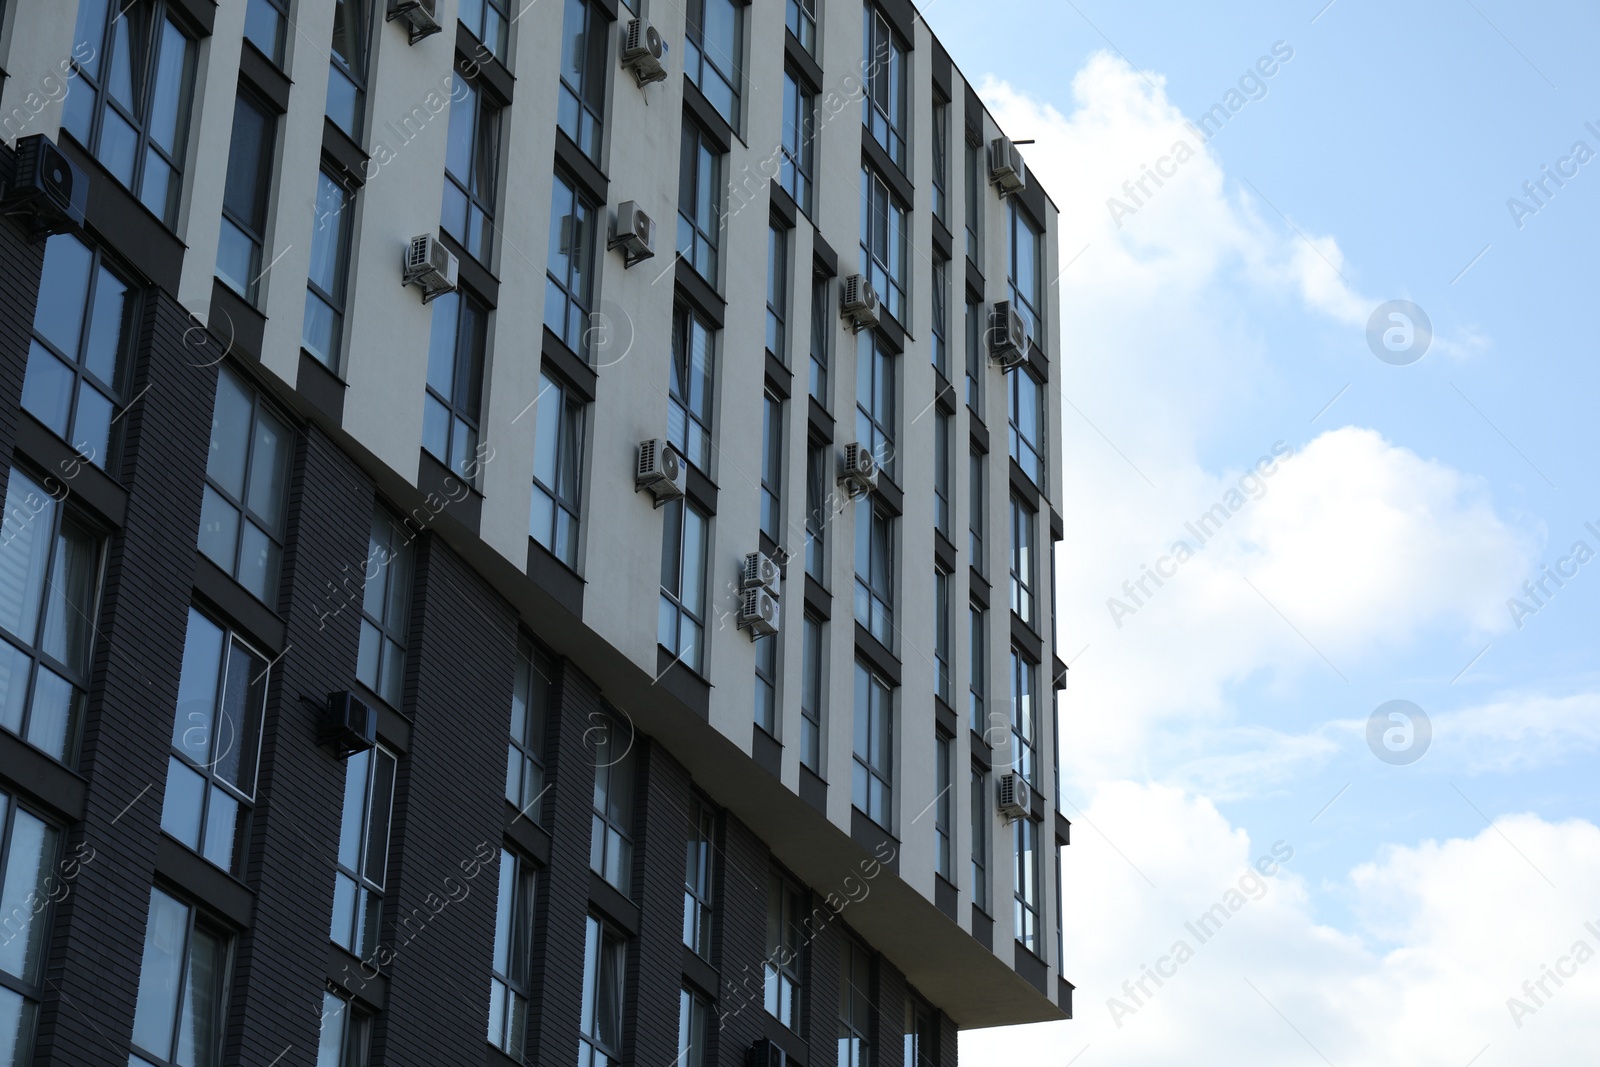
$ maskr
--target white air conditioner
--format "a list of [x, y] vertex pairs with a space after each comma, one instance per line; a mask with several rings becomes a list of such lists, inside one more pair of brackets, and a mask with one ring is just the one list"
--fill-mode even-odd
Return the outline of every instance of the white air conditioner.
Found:
[[870, 449], [864, 444], [853, 442], [845, 445], [843, 462], [840, 480], [851, 497], [857, 497], [876, 491], [878, 476], [878, 464]]
[[409, 31], [409, 43], [413, 45], [425, 38], [441, 31], [442, 27], [438, 17], [438, 0], [389, 0], [386, 21], [402, 20], [407, 23]]
[[998, 811], [1009, 823], [1029, 817], [1031, 813], [1031, 788], [1019, 772], [1011, 771], [998, 775]]
[[667, 46], [660, 33], [647, 19], [635, 18], [628, 21], [620, 49], [620, 59], [623, 66], [633, 71], [640, 87], [653, 82], [665, 80], [668, 75], [663, 60], [667, 50]]
[[745, 556], [742, 567], [741, 590], [761, 588], [774, 595], [778, 595], [781, 578], [781, 571], [777, 562], [763, 552], [752, 552]]
[[687, 465], [675, 449], [667, 442], [661, 439], [651, 439], [639, 443], [636, 471], [636, 491], [646, 489], [651, 491], [658, 507], [668, 501], [683, 497], [686, 491], [687, 475]]
[[655, 221], [635, 201], [621, 203], [617, 210], [614, 234], [608, 242], [608, 250], [622, 249], [625, 261], [625, 269], [655, 255]]
[[850, 321], [855, 331], [876, 326], [879, 321], [879, 298], [870, 282], [863, 275], [855, 274], [848, 277], [845, 281], [841, 309], [842, 316]]
[[990, 326], [990, 356], [993, 363], [1007, 371], [1028, 362], [1028, 339], [1025, 319], [1009, 301], [1001, 301], [994, 306]]
[[998, 187], [1002, 197], [1013, 195], [1022, 191], [1027, 184], [1027, 169], [1020, 151], [1010, 139], [1002, 136], [994, 139], [990, 147], [991, 182]]
[[744, 590], [741, 596], [741, 603], [738, 626], [751, 630], [752, 639], [777, 634], [779, 630], [779, 599], [764, 589], [757, 588]]
[[457, 257], [432, 235], [422, 234], [413, 238], [408, 245], [404, 260], [403, 284], [418, 286], [422, 291], [422, 299], [425, 304], [440, 295], [454, 290], [457, 286], [459, 265]]

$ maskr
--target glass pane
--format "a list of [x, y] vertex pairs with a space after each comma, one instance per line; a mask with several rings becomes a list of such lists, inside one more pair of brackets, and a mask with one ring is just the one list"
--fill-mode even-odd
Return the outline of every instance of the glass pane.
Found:
[[268, 668], [264, 660], [234, 641], [229, 649], [226, 680], [218, 717], [218, 736], [211, 767], [217, 777], [234, 785], [247, 795], [253, 794], [256, 755], [261, 727], [261, 715], [266, 689]]
[[8, 641], [0, 640], [0, 726], [15, 733], [20, 732], [27, 696], [32, 659]]
[[393, 706], [399, 707], [402, 701], [405, 662], [403, 649], [395, 642], [386, 638], [384, 642], [384, 647], [380, 695]]
[[34, 329], [70, 359], [77, 359], [89, 284], [92, 253], [82, 242], [72, 236], [58, 235], [48, 239], [34, 320]]
[[22, 406], [60, 437], [68, 438], [74, 382], [74, 374], [64, 363], [36, 341], [31, 344], [22, 396]]
[[342, 319], [334, 309], [313, 292], [308, 289], [303, 327], [303, 344], [307, 351], [327, 367], [336, 370], [337, 356], [342, 324]]
[[391, 811], [396, 765], [393, 757], [380, 749], [374, 751], [374, 774], [368, 816], [365, 865], [363, 873], [368, 882], [379, 887], [385, 885], [389, 846]]
[[372, 691], [378, 692], [380, 687], [379, 676], [379, 663], [382, 645], [382, 637], [378, 630], [369, 622], [362, 620], [358, 647], [357, 678]]
[[347, 230], [344, 212], [348, 205], [343, 188], [325, 173], [319, 172], [317, 197], [308, 278], [325, 293], [336, 298], [342, 296], [343, 250]]
[[166, 219], [172, 210], [172, 202], [178, 189], [172, 184], [173, 170], [160, 156], [152, 146], [146, 152], [144, 172], [140, 197], [141, 202], [159, 217]]
[[181, 156], [177, 142], [181, 134], [188, 103], [187, 85], [189, 42], [171, 21], [164, 21], [161, 32], [160, 53], [156, 73], [155, 86], [150, 107], [149, 130], [151, 138], [172, 156]]
[[265, 520], [269, 530], [281, 535], [284, 527], [286, 499], [293, 441], [289, 428], [273, 416], [263, 411], [258, 414], [255, 427], [247, 503], [251, 511]]
[[57, 505], [42, 489], [17, 469], [13, 467], [6, 496], [6, 511], [0, 529], [0, 626], [24, 642], [32, 643], [37, 632], [41, 594], [45, 579], [52, 527]]
[[56, 551], [46, 603], [44, 627], [40, 642], [42, 650], [81, 675], [88, 675], [96, 608], [96, 586], [99, 573], [99, 539], [87, 528], [67, 516], [56, 541]]
[[224, 638], [223, 630], [192, 608], [189, 614], [180, 678], [172, 745], [196, 764], [205, 765], [209, 759], [214, 711], [218, 697]]
[[105, 468], [109, 459], [112, 439], [114, 410], [111, 401], [84, 378], [77, 389], [79, 395], [75, 423], [69, 441], [78, 453], [99, 467]]
[[321, 1024], [316, 1067], [346, 1067], [341, 1060], [348, 1010], [347, 1002], [331, 993], [324, 992]]
[[70, 744], [75, 739], [83, 702], [83, 694], [64, 678], [41, 666], [36, 678], [26, 740], [58, 759], [65, 759]]
[[210, 801], [206, 815], [203, 842], [198, 851], [209, 861], [225, 871], [235, 871], [235, 845], [241, 829], [241, 811], [239, 803], [222, 789], [213, 786], [210, 790]]
[[170, 757], [163, 803], [161, 826], [162, 830], [192, 849], [199, 852], [201, 840], [201, 827], [206, 787], [204, 779], [176, 757]]
[[136, 1014], [132, 1038], [137, 1046], [161, 1058], [171, 1059], [173, 1027], [177, 1017], [179, 992], [186, 946], [189, 909], [160, 890], [152, 890], [150, 909], [144, 940]]
[[220, 1061], [220, 1028], [221, 986], [225, 964], [226, 946], [221, 938], [207, 931], [196, 929], [193, 934], [189, 960], [189, 974], [179, 1026], [177, 1061], [183, 1067], [215, 1067]]
[[244, 496], [247, 451], [251, 424], [252, 398], [238, 378], [224, 370], [219, 376], [212, 423], [207, 468], [207, 475], [237, 500]]
[[347, 760], [338, 857], [338, 864], [354, 871], [358, 869], [361, 843], [362, 818], [365, 809], [370, 763], [373, 754], [370, 750], [352, 754]]
[[[0, 970], [37, 986], [47, 924], [43, 921], [48, 894], [46, 879], [55, 860], [58, 831], [26, 812], [16, 811], [3, 887], [0, 891], [0, 914], [5, 916], [5, 937], [0, 940]], [[0, 1028], [0, 1062], [7, 1053], [4, 1030]], [[5, 804], [0, 803], [0, 820], [3, 820]]]
[[345, 875], [337, 874], [330, 930], [330, 939], [348, 950], [354, 950], [357, 944], [353, 930], [356, 917], [358, 891], [355, 883]]
[[209, 485], [204, 488], [198, 549], [230, 574], [234, 572], [238, 542], [240, 516], [238, 510]]
[[245, 522], [241, 541], [237, 575], [240, 584], [261, 600], [275, 607], [276, 601], [275, 591], [279, 558], [281, 550], [260, 527], [253, 522]]

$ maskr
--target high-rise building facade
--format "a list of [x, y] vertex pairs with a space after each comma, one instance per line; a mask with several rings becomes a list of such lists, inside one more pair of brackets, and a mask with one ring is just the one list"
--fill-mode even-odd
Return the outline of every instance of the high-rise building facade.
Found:
[[1067, 821], [1058, 814], [1054, 544], [1062, 538], [1057, 211], [908, 0], [637, 0], [0, 0], [0, 479], [0, 1065], [400, 1067], [411, 1064], [955, 1067], [958, 1029], [1070, 1017], [1058, 902]]

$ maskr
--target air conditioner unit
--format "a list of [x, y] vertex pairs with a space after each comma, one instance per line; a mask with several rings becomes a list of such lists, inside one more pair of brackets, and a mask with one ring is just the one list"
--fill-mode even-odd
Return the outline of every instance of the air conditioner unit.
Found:
[[752, 552], [745, 556], [742, 569], [741, 590], [764, 589], [774, 596], [778, 595], [781, 578], [781, 571], [778, 563], [772, 558], [761, 552]]
[[1029, 817], [1031, 813], [1031, 788], [1019, 772], [1012, 771], [998, 775], [998, 811], [1009, 823]]
[[683, 497], [686, 491], [687, 477], [687, 465], [675, 449], [663, 439], [651, 439], [639, 443], [636, 471], [636, 490], [649, 489], [655, 497], [657, 507], [671, 500]]
[[621, 203], [617, 210], [614, 234], [608, 243], [608, 250], [622, 249], [625, 261], [625, 269], [655, 255], [655, 221], [635, 201]]
[[327, 707], [318, 734], [318, 744], [332, 747], [341, 759], [357, 752], [371, 750], [377, 743], [377, 717], [375, 709], [348, 690], [329, 694]]
[[995, 303], [990, 324], [990, 354], [992, 363], [1004, 369], [1009, 370], [1028, 362], [1028, 340], [1025, 319], [1008, 300]]
[[777, 634], [779, 630], [779, 599], [763, 588], [746, 589], [741, 595], [741, 603], [738, 625], [751, 631], [752, 639]]
[[628, 21], [620, 50], [621, 63], [626, 68], [632, 70], [640, 87], [653, 82], [665, 80], [667, 75], [663, 60], [668, 48], [660, 33], [647, 19], [635, 18]]
[[403, 280], [404, 285], [416, 285], [421, 289], [424, 305], [441, 294], [455, 290], [457, 286], [459, 264], [457, 257], [432, 235], [422, 234], [411, 239], [405, 254]]
[[425, 38], [441, 31], [442, 26], [438, 18], [438, 0], [389, 0], [386, 21], [401, 19], [407, 23], [409, 30], [409, 43], [413, 45]]
[[1020, 151], [1010, 139], [1002, 136], [994, 139], [990, 147], [991, 182], [999, 188], [1002, 198], [1019, 193], [1027, 186], [1027, 169]]
[[769, 1039], [763, 1038], [753, 1043], [748, 1050], [746, 1058], [746, 1067], [787, 1067], [786, 1052]]
[[88, 176], [74, 164], [44, 134], [34, 134], [16, 141], [12, 175], [3, 190], [3, 210], [6, 215], [31, 215], [35, 237], [76, 230], [84, 224], [89, 182]]
[[850, 320], [856, 333], [865, 328], [875, 327], [879, 321], [879, 299], [872, 285], [863, 275], [855, 274], [848, 277], [844, 284], [844, 292], [841, 304], [841, 313], [844, 318]]
[[878, 476], [878, 464], [870, 449], [864, 444], [853, 442], [845, 445], [843, 462], [840, 480], [851, 497], [857, 497], [876, 491]]

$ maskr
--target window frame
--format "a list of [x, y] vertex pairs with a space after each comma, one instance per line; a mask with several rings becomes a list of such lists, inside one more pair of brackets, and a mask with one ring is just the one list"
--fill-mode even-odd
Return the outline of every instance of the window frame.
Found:
[[[669, 399], [668, 439], [684, 459], [705, 474], [710, 474], [714, 435], [715, 394], [719, 329], [697, 309], [680, 300], [674, 307], [671, 360], [669, 368]], [[672, 425], [681, 422], [681, 428]]]
[[[784, 67], [783, 111], [779, 183], [801, 211], [810, 216], [813, 210], [816, 164], [816, 141], [817, 125], [816, 94], [792, 69]], [[789, 0], [791, 7], [797, 1]]]
[[775, 545], [781, 544], [784, 532], [783, 515], [783, 478], [785, 430], [785, 406], [782, 400], [772, 392], [766, 390], [763, 394], [763, 432], [761, 473], [760, 477], [761, 501], [760, 531]]
[[805, 930], [803, 916], [810, 915], [806, 905], [806, 893], [798, 884], [777, 871], [769, 871], [766, 917], [766, 954], [763, 960], [763, 1006], [768, 1015], [790, 1031], [799, 1034], [804, 1016], [806, 993], [806, 950], [810, 942]]
[[987, 681], [988, 611], [975, 601], [969, 601], [969, 724], [972, 731], [987, 740], [988, 723], [987, 714]]
[[860, 245], [863, 271], [882, 302], [882, 308], [898, 322], [906, 322], [910, 287], [910, 210], [871, 164], [863, 159], [861, 166], [861, 190]]
[[[586, 917], [582, 1012], [580, 1016], [578, 1065], [582, 1067], [606, 1067], [622, 1062], [622, 1046], [626, 1039], [628, 938], [609, 922], [591, 912]], [[607, 954], [614, 954], [612, 960], [616, 968], [612, 993], [615, 997], [616, 1019], [615, 1041], [597, 1032], [602, 1028], [601, 1009], [603, 971]]]
[[[658, 644], [694, 673], [704, 676], [708, 604], [709, 558], [713, 516], [685, 498], [664, 505], [663, 578], [658, 623]], [[697, 603], [685, 603], [685, 579], [689, 571], [683, 549], [691, 512], [700, 525], [700, 558], [697, 564], [700, 588], [693, 591]], [[683, 627], [686, 619], [695, 629], [697, 636], [689, 650], [683, 646]], [[669, 610], [676, 613], [671, 644], [660, 639], [667, 635], [662, 632]], [[673, 574], [668, 574], [669, 562], [674, 567]], [[670, 577], [673, 583], [670, 587], [664, 583]], [[675, 554], [670, 551], [674, 545], [678, 548]]]
[[[363, 1008], [352, 998], [330, 984], [324, 993], [316, 1067], [366, 1067], [370, 1053], [371, 1033], [375, 1020], [374, 1016]], [[336, 1020], [340, 1029], [333, 1061], [327, 1061], [323, 1058], [330, 1050], [325, 1038], [330, 1020]], [[330, 1002], [338, 1006], [330, 1008]]]
[[827, 622], [809, 613], [802, 615], [802, 647], [801, 730], [800, 763], [820, 777], [823, 769], [822, 753], [823, 725], [826, 720], [827, 691], [825, 683], [827, 654], [825, 639]]
[[[492, 309], [468, 290], [459, 289], [441, 295], [433, 304], [429, 343], [428, 374], [425, 383], [422, 449], [470, 487], [476, 488], [482, 426]], [[435, 359], [442, 360], [433, 347], [442, 343], [440, 316], [453, 308], [454, 322], [451, 338], [449, 397], [440, 391], [444, 384], [435, 381]], [[443, 410], [443, 455], [437, 448], [437, 420]], [[477, 326], [468, 322], [468, 310]]]
[[779, 649], [778, 634], [760, 636], [753, 640], [756, 660], [754, 691], [754, 721], [757, 727], [775, 740], [780, 740], [781, 710], [778, 694], [779, 677], [778, 660]]
[[713, 954], [717, 844], [717, 813], [698, 796], [691, 801], [692, 810], [691, 829], [686, 848], [682, 937], [684, 945], [703, 959], [711, 961]]
[[896, 473], [900, 387], [898, 377], [902, 357], [888, 347], [874, 330], [864, 330], [857, 337], [857, 440], [868, 446], [883, 472], [892, 479]]
[[[458, 70], [455, 83], [466, 91], [459, 93], [452, 91], [449, 122], [453, 126], [458, 117], [470, 117], [471, 124], [466, 175], [457, 174], [452, 165], [450, 147], [456, 138], [447, 136], [444, 172], [445, 180], [440, 216], [440, 229], [454, 238], [465, 252], [486, 267], [492, 267], [495, 248], [496, 221], [503, 152], [505, 114], [508, 109], [484, 84], [461, 75]], [[459, 232], [452, 224], [459, 221]]]
[[981, 422], [983, 411], [983, 382], [986, 363], [982, 344], [984, 327], [982, 302], [974, 298], [969, 290], [965, 300], [965, 350], [966, 404], [976, 419]]
[[18, 818], [23, 815], [39, 825], [39, 845], [32, 887], [16, 885], [17, 892], [27, 888], [27, 895], [5, 902], [7, 942], [20, 937], [23, 941], [23, 957], [19, 975], [0, 967], [0, 994], [9, 993], [20, 1001], [16, 1031], [11, 1035], [0, 1033], [0, 1042], [14, 1037], [13, 1049], [23, 1052], [16, 1062], [31, 1064], [50, 962], [57, 896], [51, 884], [59, 883], [58, 870], [65, 871], [66, 864], [78, 861], [61, 859], [66, 833], [52, 820], [37, 811], [13, 789], [0, 786], [0, 885], [11, 887], [12, 861], [18, 857]]
[[[319, 168], [318, 187], [313, 209], [316, 220], [311, 249], [311, 267], [308, 271], [306, 308], [302, 325], [301, 348], [336, 375], [342, 372], [344, 322], [353, 252], [353, 208], [357, 194], [346, 187], [325, 168]], [[329, 320], [327, 352], [311, 334], [318, 303], [326, 310]], [[315, 267], [319, 258], [331, 258], [334, 290], [330, 290], [316, 275]], [[325, 251], [319, 254], [319, 246], [324, 234], [330, 234], [331, 247], [323, 245]], [[325, 210], [334, 198], [338, 201], [336, 211]]]
[[[505, 0], [463, 0], [458, 6], [458, 20], [488, 52], [504, 65], [509, 65], [511, 15]], [[476, 7], [476, 24], [468, 19], [466, 10], [471, 5]], [[498, 25], [493, 24], [491, 16], [498, 16]]]
[[[247, 0], [244, 39], [256, 47], [273, 65], [281, 70], [284, 65], [286, 29], [289, 20], [287, 0]], [[263, 47], [263, 42], [253, 35], [251, 27], [252, 21], [259, 18], [262, 11], [274, 16], [271, 49]]]
[[[394, 808], [399, 789], [400, 769], [398, 756], [384, 746], [378, 745], [345, 758], [345, 791], [341, 800], [340, 838], [335, 863], [335, 882], [329, 932], [330, 941], [364, 961], [375, 960], [387, 894], [387, 877], [393, 851]], [[382, 818], [382, 861], [374, 868], [375, 822], [381, 766], [386, 762], [388, 769], [387, 793]], [[355, 846], [357, 870], [344, 863], [346, 820], [353, 815], [359, 820]], [[340, 894], [346, 883], [353, 886], [348, 917], [348, 941], [341, 939], [335, 925], [340, 919]], [[359, 784], [361, 789], [359, 812], [352, 812], [349, 791], [356, 783], [355, 776], [364, 764], [365, 770]], [[383, 872], [382, 883], [369, 876], [373, 869]]]
[[1011, 609], [1024, 624], [1036, 631], [1038, 608], [1036, 591], [1037, 581], [1037, 537], [1038, 513], [1014, 493], [1010, 497], [1011, 552], [1010, 561]]
[[[576, 573], [581, 546], [584, 468], [589, 402], [563, 378], [544, 366], [540, 373], [541, 382], [535, 428], [534, 468], [530, 509], [530, 537]], [[547, 467], [554, 472], [556, 485], [548, 485], [540, 473], [542, 451], [551, 444], [546, 435], [546, 419], [556, 419], [554, 438], [555, 457]], [[540, 508], [547, 508], [549, 521], [543, 537], [539, 528]], [[552, 394], [555, 398], [547, 409], [546, 398]], [[563, 491], [562, 480], [570, 481]], [[568, 450], [575, 450], [576, 455], [568, 456]]]
[[840, 955], [840, 997], [838, 1021], [838, 1067], [875, 1067], [876, 1059], [873, 1041], [875, 1002], [872, 978], [873, 956], [855, 937], [846, 934]]
[[[724, 224], [723, 213], [726, 155], [696, 122], [685, 117], [681, 132], [677, 251], [688, 265], [714, 288], [718, 286], [721, 236]], [[702, 208], [707, 217], [702, 218]]]
[[217, 1042], [212, 1062], [222, 1063], [225, 1044], [236, 940], [228, 929], [195, 904], [158, 886], [152, 886], [136, 997], [133, 1039], [130, 1045], [130, 1067], [139, 1064], [176, 1066], [174, 1059], [150, 1053], [137, 1043], [140, 1035], [139, 1010], [145, 990], [144, 980], [149, 976], [147, 952], [150, 944], [150, 924], [155, 912], [157, 894], [185, 911], [182, 957], [179, 966], [179, 984], [170, 999], [173, 1007], [168, 1030], [169, 1048], [180, 1048], [180, 1029], [184, 1023], [185, 1007], [193, 1001], [189, 994], [193, 980], [194, 960], [193, 951], [196, 932], [203, 932], [218, 943], [221, 963], [216, 976], [212, 1024], [215, 1028]]
[[540, 868], [536, 863], [510, 849], [501, 847], [490, 985], [487, 1040], [490, 1044], [519, 1061], [523, 1058], [529, 1024], [539, 1026], [532, 1010], [535, 957], [539, 950], [535, 926]]
[[[745, 4], [737, 0], [688, 0], [683, 9], [685, 14], [683, 71], [687, 82], [696, 86], [713, 109], [736, 131], [741, 128], [745, 41]], [[705, 45], [706, 9], [712, 4], [725, 4], [733, 16], [733, 47], [738, 54], [724, 57], [730, 70], [725, 70]], [[726, 88], [728, 100], [727, 111], [719, 102], [722, 92], [717, 83]], [[711, 72], [713, 89], [707, 89], [707, 66]]]
[[[625, 746], [622, 755], [610, 758], [623, 734], [621, 724], [608, 712], [596, 712], [590, 716], [591, 724], [584, 737], [585, 744], [594, 743], [595, 782], [591, 805], [590, 869], [626, 897], [632, 898], [635, 836], [634, 808], [637, 798], [637, 770], [634, 758], [634, 736], [630, 730], [625, 736]], [[591, 743], [590, 734], [598, 735]]]
[[982, 191], [986, 186], [982, 178], [981, 154], [982, 150], [981, 139], [975, 138], [969, 127], [965, 141], [965, 157], [964, 164], [966, 252], [968, 259], [975, 263], [982, 263]]
[[950, 175], [950, 141], [951, 135], [950, 120], [951, 104], [936, 91], [933, 104], [931, 144], [932, 157], [930, 183], [933, 216], [948, 226], [949, 214], [948, 191]]
[[[260, 307], [262, 266], [268, 236], [267, 230], [272, 202], [278, 130], [281, 116], [241, 80], [236, 93], [234, 116], [224, 180], [224, 192], [215, 276], [253, 307]], [[254, 174], [247, 179], [253, 183], [252, 212], [256, 218], [247, 218], [230, 202], [235, 172], [232, 165], [234, 153], [242, 147], [250, 149], [250, 131], [240, 129], [240, 112], [246, 109], [254, 111], [261, 121], [260, 152]], [[223, 256], [230, 227], [249, 244], [248, 278], [240, 285], [223, 268]]]
[[954, 865], [955, 841], [953, 819], [953, 763], [955, 756], [955, 740], [941, 730], [935, 729], [934, 825], [935, 829], [935, 873], [953, 886], [957, 880]]
[[907, 142], [911, 126], [911, 107], [910, 50], [882, 12], [873, 2], [864, 5], [863, 122], [871, 136], [903, 172], [910, 173]]
[[[897, 525], [896, 518], [870, 498], [856, 502], [856, 552], [854, 594], [854, 617], [872, 636], [891, 650], [894, 644], [896, 603]], [[881, 541], [885, 549], [881, 568], [873, 550], [874, 541]]]
[[891, 834], [894, 820], [895, 763], [896, 730], [895, 725], [895, 688], [859, 658], [855, 662], [855, 693], [852, 783], [852, 805], [868, 818]]
[[1041, 871], [1038, 857], [1040, 824], [1029, 818], [1022, 818], [1013, 823], [1014, 863], [1014, 937], [1026, 950], [1041, 958], [1041, 900], [1042, 896]]
[[[597, 11], [591, 0], [565, 0], [561, 36], [562, 57], [558, 86], [557, 127], [585, 155], [595, 162], [599, 162], [604, 132], [608, 65], [607, 58], [610, 21]], [[584, 21], [574, 33], [570, 23], [575, 14]], [[582, 45], [569, 51], [568, 44], [576, 38]], [[568, 59], [576, 61], [574, 67], [569, 68]], [[569, 73], [575, 75], [575, 86]]]
[[[513, 694], [507, 755], [506, 800], [536, 824], [542, 824], [542, 806], [538, 804], [547, 789], [545, 751], [548, 741], [549, 707], [556, 674], [556, 661], [527, 635], [519, 632], [517, 666], [513, 684]], [[537, 804], [541, 810], [529, 814]]]
[[948, 707], [953, 705], [953, 637], [951, 619], [951, 593], [952, 575], [936, 565], [934, 572], [935, 615], [934, 622], [935, 639], [934, 644], [934, 696]]
[[990, 914], [990, 880], [989, 876], [991, 823], [988, 801], [989, 777], [987, 772], [974, 765], [971, 769], [969, 803], [971, 897], [974, 905], [986, 914]]
[[[369, 553], [365, 562], [363, 595], [360, 607], [360, 635], [358, 640], [357, 679], [369, 692], [396, 710], [401, 710], [404, 699], [405, 676], [409, 650], [409, 627], [415, 569], [414, 540], [407, 522], [397, 518], [380, 504], [375, 506], [369, 530]], [[368, 604], [374, 582], [381, 583], [380, 604], [382, 615], [373, 614]], [[375, 671], [369, 674], [365, 666], [371, 661]], [[398, 657], [398, 665], [390, 668], [392, 657]], [[368, 633], [377, 644], [369, 647]], [[398, 609], [393, 617], [389, 614], [392, 607]], [[365, 650], [370, 647], [375, 649], [370, 656]]]
[[828, 500], [830, 491], [833, 451], [831, 443], [807, 437], [806, 504], [806, 544], [805, 573], [825, 588], [827, 584], [827, 533], [831, 518]]
[[[329, 86], [324, 105], [324, 115], [360, 145], [364, 141], [369, 67], [371, 62], [372, 31], [375, 12], [371, 0], [336, 0], [334, 28], [328, 51], [330, 65]], [[339, 35], [338, 16], [338, 3], [348, 4], [353, 12], [351, 23], [357, 38], [352, 49], [355, 63], [334, 44]], [[350, 88], [351, 122], [347, 127], [333, 112], [332, 96], [340, 84], [340, 79]]]
[[768, 238], [766, 305], [766, 350], [787, 367], [788, 363], [787, 322], [790, 302], [789, 293], [789, 231], [775, 220], [769, 223]]
[[950, 300], [950, 261], [936, 254], [931, 271], [931, 322], [930, 326], [932, 359], [933, 365], [947, 383], [952, 377], [949, 340], [950, 326], [949, 306]]
[[1042, 792], [1039, 776], [1039, 738], [1041, 726], [1038, 703], [1039, 699], [1037, 667], [1017, 647], [1011, 649], [1011, 697], [1010, 738], [1012, 749], [1012, 768], [1035, 789]]
[[986, 544], [987, 520], [986, 493], [988, 454], [973, 446], [969, 452], [969, 487], [968, 491], [969, 545], [969, 566], [981, 576], [988, 574]]
[[[598, 237], [604, 215], [604, 205], [597, 205], [580, 183], [558, 168], [553, 177], [549, 247], [546, 264], [546, 288], [543, 323], [584, 362], [590, 362], [594, 317], [594, 294]], [[577, 231], [575, 243], [582, 246], [562, 251], [561, 243], [568, 228], [562, 225], [568, 218], [574, 220], [571, 230]], [[563, 189], [572, 210], [567, 214], [558, 216]], [[551, 322], [557, 301], [560, 306], [560, 325]], [[565, 264], [565, 278], [558, 277], [557, 263]]]
[[[293, 472], [298, 456], [299, 434], [295, 424], [283, 415], [252, 382], [226, 365], [219, 369], [204, 487], [200, 529], [197, 535], [197, 549], [266, 606], [276, 610], [282, 575], [282, 559], [289, 530], [289, 514], [293, 492]], [[212, 471], [212, 459], [221, 453], [217, 430], [224, 380], [230, 382], [248, 402], [250, 410], [242, 459], [243, 479], [242, 492], [236, 497]], [[264, 419], [280, 431], [282, 486], [278, 488], [280, 519], [275, 525], [250, 505], [255, 478], [259, 427]], [[214, 495], [232, 514], [235, 528], [232, 540], [230, 564], [216, 558], [206, 546], [208, 528], [214, 528], [219, 514], [206, 506]], [[266, 562], [262, 572], [265, 588], [251, 588], [245, 570], [246, 540], [252, 527], [265, 537]]]
[[679, 1023], [678, 1040], [679, 1054], [670, 1067], [707, 1067], [709, 1053], [708, 1022], [712, 1008], [706, 998], [685, 984], [680, 989]]
[[[1042, 350], [1046, 349], [1044, 331], [1046, 323], [1044, 273], [1045, 268], [1044, 229], [1035, 222], [1016, 198], [1007, 199], [1008, 221], [1008, 290], [1013, 305], [1022, 315], [1030, 340]], [[1032, 249], [1031, 292], [1024, 292], [1018, 280], [1020, 262], [1019, 251], [1025, 234]]]
[[831, 358], [833, 323], [831, 315], [832, 279], [814, 271], [812, 288], [809, 354], [810, 368], [808, 395], [818, 401], [824, 409], [829, 409], [828, 381]]
[[936, 408], [934, 414], [933, 428], [934, 492], [934, 530], [949, 540], [953, 540], [954, 483], [952, 461], [952, 441], [954, 434], [954, 416]]
[[[1048, 391], [1044, 383], [1035, 378], [1030, 367], [1019, 367], [1007, 375], [1009, 454], [1027, 478], [1038, 487], [1044, 484], [1048, 469], [1046, 445], [1043, 439], [1048, 425]], [[1034, 435], [1030, 436], [1026, 430], [1024, 416], [1029, 414], [1035, 421]], [[1024, 395], [1028, 391], [1032, 392], [1031, 398]]]
[[806, 53], [814, 55], [817, 27], [816, 0], [786, 0], [786, 27]]

